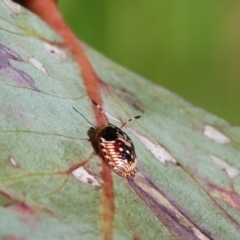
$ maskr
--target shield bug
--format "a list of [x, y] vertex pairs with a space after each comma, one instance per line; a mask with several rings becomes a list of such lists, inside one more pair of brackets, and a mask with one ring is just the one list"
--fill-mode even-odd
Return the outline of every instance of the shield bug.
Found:
[[[130, 138], [122, 129], [127, 123], [136, 119], [140, 119], [140, 116], [136, 116], [127, 120], [119, 127], [116, 126], [110, 123], [105, 112], [103, 110], [93, 99], [92, 102], [101, 112], [104, 116], [108, 124], [101, 126], [97, 127], [92, 124], [90, 124], [94, 126], [89, 129], [88, 134], [90, 138], [91, 143], [97, 154], [104, 159], [113, 170], [115, 172], [119, 175], [123, 177], [134, 177], [136, 171], [137, 163], [137, 159], [134, 146]], [[74, 108], [75, 111], [79, 112]]]

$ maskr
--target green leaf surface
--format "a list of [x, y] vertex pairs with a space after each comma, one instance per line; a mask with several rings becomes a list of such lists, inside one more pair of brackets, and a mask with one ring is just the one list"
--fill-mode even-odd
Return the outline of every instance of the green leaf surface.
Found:
[[[28, 11], [22, 8], [13, 9], [11, 1], [0, 1], [0, 163], [0, 239], [71, 239], [104, 239], [102, 228], [104, 222], [102, 215], [103, 209], [102, 166], [100, 157], [93, 154], [93, 148], [89, 142], [87, 132], [90, 127], [89, 123], [74, 111], [72, 107], [76, 108], [88, 119], [95, 124], [93, 109], [84, 84], [79, 67], [68, 50], [60, 47], [61, 39], [45, 23]], [[225, 121], [200, 109], [162, 88], [153, 84], [110, 61], [89, 47], [84, 46], [84, 50], [99, 78], [99, 84], [104, 102], [103, 108], [109, 113], [111, 122], [116, 125], [132, 116], [142, 115], [141, 119], [129, 124], [124, 130], [131, 138], [135, 146], [138, 159], [138, 168], [135, 178], [129, 179], [123, 178], [112, 172], [114, 192], [114, 204], [113, 239], [222, 239], [235, 240], [239, 238], [240, 210], [240, 183], [239, 179], [240, 159], [240, 129], [230, 125]], [[81, 166], [77, 177], [68, 170], [77, 165]]]

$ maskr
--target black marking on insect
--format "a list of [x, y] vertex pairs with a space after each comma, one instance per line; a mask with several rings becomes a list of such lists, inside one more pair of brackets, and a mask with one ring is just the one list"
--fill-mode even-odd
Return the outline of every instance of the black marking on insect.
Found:
[[[131, 140], [125, 132], [121, 130], [128, 122], [135, 120], [140, 118], [140, 116], [136, 116], [127, 120], [127, 121], [122, 124], [120, 128], [110, 123], [105, 112], [103, 110], [93, 99], [92, 103], [97, 106], [97, 107], [101, 112], [104, 116], [107, 121], [107, 125], [97, 127], [92, 124], [90, 124], [94, 126], [89, 129], [88, 134], [93, 147], [97, 154], [104, 159], [113, 170], [115, 172], [119, 175], [123, 177], [134, 177], [136, 172], [137, 164], [137, 159], [134, 146]], [[89, 122], [82, 114], [81, 115]], [[75, 111], [79, 112], [74, 108]]]

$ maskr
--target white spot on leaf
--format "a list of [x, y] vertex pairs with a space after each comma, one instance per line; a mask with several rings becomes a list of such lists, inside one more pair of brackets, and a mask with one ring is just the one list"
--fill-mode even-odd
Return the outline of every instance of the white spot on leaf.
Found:
[[18, 4], [10, 0], [4, 0], [4, 3], [16, 14], [18, 14], [22, 12], [22, 7]]
[[159, 144], [154, 141], [147, 138], [146, 137], [139, 134], [133, 130], [132, 129], [128, 129], [145, 145], [145, 146], [159, 161], [165, 164], [168, 162], [177, 163], [176, 159], [164, 148]]
[[210, 155], [210, 157], [216, 165], [220, 167], [221, 169], [226, 171], [227, 175], [231, 178], [233, 178], [237, 176], [238, 174], [239, 176], [240, 171], [237, 169], [233, 167], [232, 167], [229, 165], [223, 160], [218, 157], [214, 156], [215, 155]]
[[71, 173], [77, 178], [77, 179], [85, 183], [95, 186], [100, 186], [100, 183], [91, 175], [86, 171], [84, 167], [80, 167], [76, 169]]
[[39, 61], [34, 58], [29, 58], [29, 61], [38, 69], [47, 74], [46, 70], [43, 66], [43, 64], [39, 62]]
[[218, 143], [225, 144], [230, 142], [230, 139], [225, 135], [215, 128], [211, 126], [207, 125], [205, 125], [203, 132], [204, 135], [213, 140], [217, 142]]
[[56, 45], [50, 44], [48, 42], [44, 42], [44, 46], [47, 51], [56, 59], [60, 61], [61, 61], [67, 58], [67, 50]]
[[12, 166], [17, 168], [20, 167], [19, 164], [14, 158], [10, 156], [8, 159], [10, 163]]

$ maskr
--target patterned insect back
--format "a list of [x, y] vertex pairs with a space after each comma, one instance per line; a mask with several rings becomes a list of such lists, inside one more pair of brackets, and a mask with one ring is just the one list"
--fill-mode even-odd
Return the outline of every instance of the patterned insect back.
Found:
[[131, 140], [125, 132], [120, 129], [127, 124], [127, 122], [140, 118], [140, 116], [137, 116], [128, 120], [128, 121], [124, 122], [120, 128], [114, 125], [109, 123], [108, 119], [105, 113], [99, 105], [92, 99], [92, 103], [98, 107], [98, 108], [106, 118], [108, 124], [105, 126], [95, 127], [91, 129], [90, 139], [96, 151], [103, 159], [107, 161], [108, 165], [112, 168], [114, 172], [123, 177], [134, 177], [136, 171], [137, 165], [137, 159], [134, 146]]

